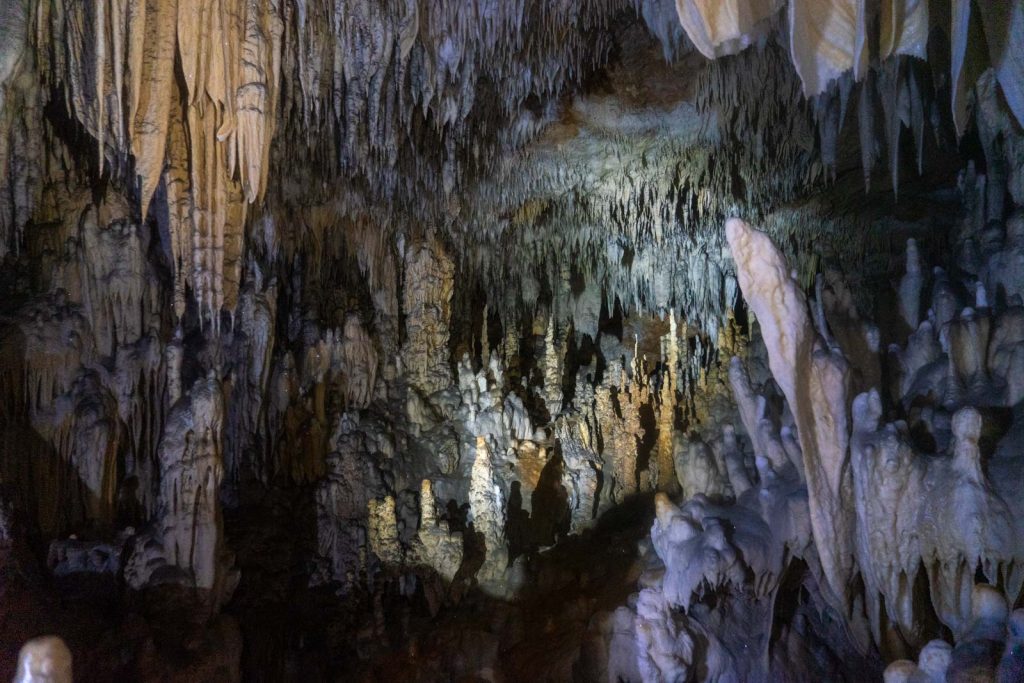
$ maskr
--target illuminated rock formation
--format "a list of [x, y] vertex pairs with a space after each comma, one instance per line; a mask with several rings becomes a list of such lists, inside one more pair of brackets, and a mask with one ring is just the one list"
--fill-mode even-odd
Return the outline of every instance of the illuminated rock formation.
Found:
[[18, 656], [18, 664], [16, 676], [13, 680], [17, 683], [72, 683], [72, 655], [66, 644], [57, 636], [42, 636], [25, 643]]
[[[801, 417], [800, 399], [821, 419], [819, 394], [799, 388], [815, 381], [816, 365], [841, 352], [824, 321], [814, 331], [807, 314], [810, 307], [790, 281], [775, 246], [743, 224], [733, 221], [728, 231], [737, 259], [740, 286], [759, 321], [774, 379], [785, 394], [797, 431], [819, 435], [786, 444], [765, 399], [756, 395], [739, 359], [733, 359], [730, 375], [739, 415], [758, 459], [759, 482], [754, 489], [734, 455], [729, 475], [741, 483], [736, 500], [723, 499], [715, 479], [706, 477], [715, 461], [708, 447], [698, 444], [679, 472], [686, 504], [679, 508], [659, 493], [651, 537], [659, 568], [641, 578], [633, 654], [641, 671], [654, 659], [694, 666], [692, 646], [678, 640], [663, 654], [666, 633], [693, 633], [734, 614], [744, 614], [744, 634], [769, 632], [774, 618], [748, 597], [774, 593], [794, 556], [817, 564], [828, 578], [830, 553], [864, 582], [863, 594], [840, 592], [839, 610], [855, 607], [847, 618], [851, 648], [863, 649], [873, 642], [886, 648], [895, 636], [920, 653], [918, 661], [895, 661], [885, 672], [885, 680], [945, 680], [945, 675], [993, 678], [1017, 671], [1006, 606], [1019, 598], [1022, 582], [1015, 569], [1021, 550], [1016, 499], [1003, 485], [1016, 457], [1009, 455], [1011, 436], [983, 466], [980, 444], [983, 414], [963, 400], [1001, 401], [1002, 394], [990, 376], [986, 353], [990, 336], [979, 329], [976, 317], [935, 316], [948, 336], [942, 343], [927, 321], [912, 335], [899, 367], [912, 370], [934, 363], [934, 377], [904, 383], [900, 394], [934, 402], [934, 411], [947, 411], [945, 456], [919, 453], [905, 421], [883, 425], [883, 399], [876, 389], [858, 395], [847, 409], [845, 393], [836, 393], [832, 403], [840, 410], [850, 410], [849, 432], [831, 437], [850, 446], [833, 452], [851, 482], [815, 496], [815, 488], [828, 481], [828, 467], [805, 457], [815, 438], [829, 443], [813, 420]], [[733, 632], [718, 626], [704, 655], [705, 667], [741, 676], [764, 676], [772, 657], [767, 650], [746, 664], [720, 652], [737, 653]], [[914, 593], [923, 574], [935, 616], [952, 631], [956, 646], [920, 638], [932, 628]], [[685, 609], [687, 617], [659, 615], [656, 629], [649, 624], [653, 595]], [[930, 336], [936, 348], [923, 361], [910, 359]], [[818, 528], [835, 526], [851, 535], [819, 536]], [[993, 585], [976, 585], [970, 567], [976, 567]], [[809, 355], [810, 342], [833, 347]], [[649, 633], [662, 633], [660, 646], [649, 642]], [[845, 431], [847, 422], [831, 420], [827, 424]], [[716, 607], [709, 613], [701, 603], [714, 598]], [[868, 623], [859, 622], [860, 604], [865, 607]], [[850, 590], [840, 574], [836, 589]], [[930, 424], [931, 434], [940, 435], [940, 424]], [[949, 393], [949, 382], [965, 389]], [[804, 456], [790, 463], [788, 452]], [[736, 441], [728, 424], [727, 441]], [[1011, 307], [998, 315], [1014, 315]]]
[[738, 280], [745, 299], [758, 320], [768, 353], [772, 375], [784, 394], [793, 415], [802, 454], [811, 512], [811, 521], [826, 577], [837, 595], [844, 596], [853, 571], [850, 549], [853, 531], [852, 502], [846, 499], [850, 488], [847, 447], [849, 438], [848, 365], [840, 350], [826, 348], [815, 336], [803, 293], [787, 271], [784, 259], [768, 238], [737, 219], [731, 219], [725, 228], [737, 267]]
[[223, 530], [218, 490], [223, 476], [221, 433], [223, 426], [223, 401], [220, 384], [214, 378], [200, 379], [170, 412], [159, 450], [161, 467], [160, 536], [167, 562], [188, 571], [196, 586], [208, 590], [232, 590], [224, 582], [238, 579], [229, 577], [230, 560], [223, 542]]
[[0, 9], [0, 679], [15, 676], [16, 647], [43, 632], [63, 638], [81, 680], [759, 680], [915, 680], [977, 676], [1010, 681], [1020, 670], [1023, 514], [1024, 372], [1024, 12], [1017, 2], [894, 0], [430, 0], [96, 0], [7, 0]]
[[496, 480], [491, 451], [487, 444], [486, 437], [478, 436], [476, 440], [476, 453], [473, 462], [469, 490], [469, 502], [474, 532], [482, 536], [484, 545], [485, 557], [478, 577], [485, 591], [501, 594], [508, 590], [506, 577], [509, 567], [509, 562], [504, 529], [506, 505], [501, 489]]
[[454, 578], [461, 564], [463, 556], [463, 543], [461, 534], [451, 532], [447, 523], [437, 519], [436, 505], [430, 479], [424, 479], [420, 494], [420, 524], [417, 536], [418, 544], [414, 545], [411, 554], [413, 561], [421, 563], [434, 570], [445, 580], [451, 582]]

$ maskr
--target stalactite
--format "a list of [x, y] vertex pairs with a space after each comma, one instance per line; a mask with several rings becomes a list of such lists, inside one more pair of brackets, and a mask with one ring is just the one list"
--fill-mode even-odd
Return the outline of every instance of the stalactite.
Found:
[[80, 298], [85, 312], [89, 319], [98, 350], [104, 356], [113, 355], [116, 348], [130, 345], [155, 328], [158, 317], [158, 285], [149, 273], [146, 258], [149, 246], [149, 231], [128, 221], [126, 208], [107, 205], [102, 216], [91, 206], [80, 219], [79, 235], [81, 271]]
[[[275, 131], [295, 126], [305, 141], [344, 139], [332, 169], [357, 169], [383, 197], [408, 196], [417, 185], [450, 198], [453, 184], [474, 191], [461, 175], [481, 164], [479, 148], [471, 154], [457, 137], [487, 125], [501, 130], [497, 117], [479, 116], [472, 102], [479, 84], [488, 79], [510, 85], [500, 98], [501, 112], [511, 121], [528, 94], [550, 96], [560, 93], [567, 76], [601, 63], [608, 53], [608, 41], [585, 44], [582, 28], [602, 27], [623, 3], [607, 0], [580, 11], [563, 2], [535, 9], [517, 4], [488, 13], [487, 29], [467, 19], [449, 2], [425, 8], [414, 2], [371, 8], [360, 3], [296, 4], [267, 0], [222, 0], [209, 8], [187, 0], [166, 3], [108, 0], [89, 9], [41, 6], [36, 22], [38, 55], [45, 74], [67, 91], [69, 108], [99, 143], [101, 162], [133, 152], [144, 213], [169, 160], [167, 182], [176, 260], [216, 332], [221, 307], [232, 309], [237, 297], [246, 206], [265, 194]], [[864, 78], [868, 23], [861, 3], [789, 2], [791, 54], [810, 96], [824, 91], [829, 81], [852, 67], [856, 79]], [[681, 0], [676, 4], [681, 23], [710, 57], [755, 42], [783, 3], [762, 0], [715, 5]], [[1012, 50], [992, 27], [1003, 17], [989, 9], [972, 19], [968, 4], [959, 3], [952, 28], [956, 120], [962, 129], [964, 92], [977, 74], [965, 63], [967, 26], [991, 27], [989, 46], [1005, 94], [1015, 103]], [[922, 32], [928, 21], [928, 3], [887, 1], [880, 10], [880, 57], [922, 54]], [[405, 184], [396, 178], [411, 166], [399, 143], [404, 135], [443, 135], [445, 125], [454, 128], [434, 169], [417, 168], [417, 181]], [[512, 151], [537, 135], [553, 114], [545, 112], [498, 135]], [[607, 208], [621, 215], [649, 213], [639, 186]], [[661, 241], [670, 222], [667, 215], [620, 222]], [[684, 213], [713, 214], [716, 193], [693, 189], [693, 201], [681, 203]], [[911, 114], [919, 153], [924, 109], [917, 106], [921, 83], [909, 77]], [[823, 149], [823, 164], [795, 163], [810, 183], [833, 163]], [[94, 43], [89, 50], [73, 51], [70, 64], [54, 45]], [[746, 191], [770, 198], [762, 180], [746, 178]], [[689, 183], [676, 180], [665, 186], [707, 188], [699, 170]], [[620, 298], [632, 304], [650, 298], [631, 281], [629, 296]], [[744, 128], [770, 113], [728, 118]], [[184, 93], [173, 80], [173, 62], [182, 63]], [[194, 268], [184, 261], [181, 245], [192, 242]], [[799, 137], [782, 135], [777, 150], [790, 149]], [[188, 125], [183, 138], [175, 118], [183, 108]], [[192, 226], [183, 226], [186, 194], [191, 205]], [[182, 311], [185, 285], [179, 284], [176, 308]], [[494, 58], [508, 43], [518, 48], [510, 55]], [[298, 163], [282, 151], [282, 170]], [[333, 40], [343, 32], [359, 36], [350, 42]], [[756, 157], [766, 146], [762, 139], [750, 147]], [[561, 171], [560, 186], [577, 170]], [[541, 68], [524, 67], [534, 59], [543, 59]], [[897, 144], [889, 144], [894, 171]], [[1005, 15], [1011, 23], [1021, 18], [1018, 12]], [[736, 164], [741, 172], [760, 164]], [[866, 160], [874, 157], [869, 145], [864, 145]], [[746, 52], [735, 57], [750, 63]]]
[[899, 159], [900, 137], [904, 125], [909, 125], [910, 105], [905, 85], [903, 63], [897, 58], [888, 61], [879, 73], [878, 84], [884, 116], [883, 130], [885, 135], [889, 166], [889, 171], [894, 193], [898, 198], [899, 176]]
[[481, 354], [481, 366], [488, 367], [490, 363], [490, 348], [488, 328], [488, 308], [485, 304], [482, 314], [482, 320], [480, 336]]
[[[162, 3], [155, 0], [137, 0], [138, 16], [132, 13], [130, 25], [130, 68], [133, 75], [133, 107], [130, 120], [132, 127], [131, 148], [140, 182], [141, 215], [145, 217], [163, 169], [171, 105], [177, 100], [174, 78], [174, 60], [176, 41], [176, 26], [177, 0]], [[96, 100], [101, 100], [106, 94], [101, 94]]]
[[[182, 315], [185, 284], [190, 285], [216, 330], [221, 307], [233, 308], [237, 296], [245, 205], [263, 197], [266, 187], [281, 78], [280, 56], [283, 30], [280, 5], [269, 0], [223, 0], [208, 8], [187, 0], [169, 2], [106, 0], [93, 4], [91, 14], [79, 7], [57, 12], [40, 36], [39, 50], [69, 42], [74, 48], [67, 59], [56, 49], [52, 77], [68, 89], [70, 110], [97, 139], [101, 172], [104, 158], [131, 153], [139, 182], [140, 214], [144, 219], [161, 179], [165, 178], [178, 290], [175, 309]], [[174, 76], [174, 61], [180, 58], [185, 75], [185, 92], [180, 92]], [[92, 54], [93, 64], [82, 63], [78, 56]], [[193, 255], [185, 257], [187, 242]]]
[[193, 278], [195, 267], [193, 262], [194, 256], [191, 242], [192, 224], [191, 226], [188, 163], [188, 149], [186, 143], [185, 123], [179, 107], [172, 107], [170, 114], [167, 160], [163, 180], [167, 195], [168, 217], [168, 231], [171, 243], [171, 263], [174, 280], [174, 310], [178, 320], [184, 316], [186, 308], [186, 287], [195, 285]]
[[[124, 480], [137, 482], [137, 491], [129, 502], [133, 506], [137, 504], [150, 515], [156, 512], [159, 474], [158, 447], [168, 404], [165, 400], [166, 368], [158, 337], [151, 334], [131, 346], [119, 350], [116, 361], [115, 380], [118, 391], [116, 395], [120, 417], [127, 429], [127, 435], [131, 448], [125, 462]], [[121, 496], [129, 496], [124, 490]]]
[[[274, 365], [273, 352], [276, 339], [275, 328], [277, 320], [277, 282], [263, 283], [258, 270], [240, 295], [233, 333], [238, 350], [232, 373], [231, 401], [227, 407], [227, 424], [225, 450], [225, 472], [229, 480], [237, 481], [242, 478], [247, 448], [272, 450], [273, 435], [269, 433], [267, 419], [268, 405], [274, 398], [270, 391]], [[250, 463], [251, 470], [261, 474], [257, 463]]]
[[769, 352], [769, 363], [774, 377], [786, 398], [795, 419], [803, 457], [815, 539], [820, 539], [817, 544], [827, 582], [845, 609], [853, 569], [850, 548], [852, 541], [852, 523], [847, 495], [850, 489], [847, 455], [849, 408], [847, 404], [848, 368], [842, 354], [823, 349], [816, 342], [802, 291], [791, 278], [779, 253], [766, 236], [753, 230], [739, 219], [728, 221], [726, 231], [737, 265], [737, 275], [744, 296], [758, 320]]

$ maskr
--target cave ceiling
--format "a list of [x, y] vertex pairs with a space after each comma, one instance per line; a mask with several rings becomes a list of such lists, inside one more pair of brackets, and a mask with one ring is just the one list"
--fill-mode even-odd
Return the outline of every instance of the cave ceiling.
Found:
[[[707, 329], [728, 303], [721, 276], [704, 268], [720, 260], [722, 217], [738, 206], [758, 217], [855, 172], [887, 179], [898, 193], [900, 152], [916, 154], [918, 171], [928, 170], [928, 151], [953, 145], [966, 126], [967, 88], [990, 63], [1007, 109], [1021, 117], [1013, 33], [995, 29], [1021, 20], [998, 3], [882, 3], [864, 10], [856, 2], [667, 2], [398, 2], [116, 1], [70, 4], [22, 0], [7, 5], [3, 61], [5, 140], [0, 152], [5, 170], [25, 169], [4, 195], [0, 223], [5, 252], [25, 244], [24, 220], [48, 185], [69, 174], [84, 174], [95, 193], [109, 184], [124, 189], [132, 214], [160, 221], [176, 279], [175, 307], [180, 316], [190, 295], [215, 325], [237, 298], [247, 231], [264, 215], [273, 215], [286, 242], [301, 242], [310, 232], [383, 231], [386, 252], [400, 235], [434, 231], [450, 243], [467, 269], [480, 274], [506, 307], [529, 306], [538, 280], [557, 278], [567, 254], [604, 298], [630, 309], [661, 310], [673, 306]], [[842, 130], [857, 130], [861, 145], [837, 145]], [[42, 150], [28, 148], [45, 136], [64, 142]], [[517, 267], [527, 256], [540, 272]]]

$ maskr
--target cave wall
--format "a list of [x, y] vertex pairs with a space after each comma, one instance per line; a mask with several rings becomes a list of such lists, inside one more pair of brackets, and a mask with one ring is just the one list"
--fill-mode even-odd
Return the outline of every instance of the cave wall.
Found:
[[[1021, 386], [1019, 319], [1022, 182], [1019, 45], [1024, 12], [975, 3], [754, 2], [737, 14], [697, 1], [505, 3], [315, 3], [267, 0], [57, 2], [18, 0], [4, 7], [0, 69], [0, 495], [4, 560], [41, 577], [11, 590], [39, 616], [3, 631], [5, 662], [28, 637], [59, 629], [90, 678], [242, 676], [265, 667], [284, 678], [339, 667], [381, 677], [382, 658], [434, 627], [408, 624], [427, 615], [440, 626], [423, 678], [457, 669], [498, 674], [494, 633], [523, 633], [524, 624], [477, 628], [482, 640], [468, 645], [451, 636], [469, 605], [528, 605], [540, 586], [556, 586], [558, 549], [606, 538], [601, 522], [635, 505], [655, 516], [649, 539], [616, 537], [634, 563], [600, 565], [626, 592], [601, 594], [566, 622], [573, 645], [559, 655], [570, 676], [653, 680], [694, 675], [878, 677], [881, 662], [975, 641], [981, 619], [1014, 623], [1022, 579], [1015, 449]], [[138, 620], [95, 621], [97, 585], [110, 587], [103, 608]], [[276, 608], [296, 634], [271, 647]]]

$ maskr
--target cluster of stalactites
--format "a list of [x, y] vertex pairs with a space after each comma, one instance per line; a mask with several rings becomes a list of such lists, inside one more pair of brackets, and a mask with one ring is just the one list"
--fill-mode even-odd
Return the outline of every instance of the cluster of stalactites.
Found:
[[[573, 78], [605, 62], [611, 45], [606, 30], [614, 13], [630, 7], [628, 0], [524, 2], [390, 0], [385, 2], [284, 2], [288, 25], [286, 33], [285, 115], [305, 133], [305, 139], [337, 140], [339, 158], [327, 158], [326, 170], [356, 171], [365, 176], [381, 199], [403, 198], [418, 203], [423, 193], [449, 196], [458, 187], [466, 164], [476, 168], [488, 164], [490, 138], [502, 138], [493, 124], [522, 115], [522, 105], [531, 95], [544, 99], [558, 95]], [[523, 143], [531, 128], [513, 124], [509, 144]], [[411, 141], [432, 149], [430, 154], [405, 155]], [[479, 107], [481, 94], [489, 93], [488, 107]]]
[[[1024, 95], [1020, 78], [1022, 66], [1013, 56], [1019, 53], [1024, 36], [1021, 31], [1024, 9], [1017, 3], [972, 3], [968, 0], [953, 0], [949, 18], [942, 11], [931, 11], [928, 0], [883, 0], [876, 7], [864, 0], [791, 0], [788, 4], [782, 0], [675, 0], [680, 22], [697, 49], [709, 59], [737, 53], [765, 35], [785, 5], [791, 58], [809, 98], [823, 93], [831, 82], [850, 71], [857, 81], [867, 76], [871, 57], [883, 60], [897, 54], [927, 59], [929, 31], [945, 19], [951, 40], [951, 76], [954, 87], [953, 108], [959, 130], [966, 121], [966, 91], [973, 85], [969, 71], [988, 59], [996, 71], [1009, 105], [1019, 120], [1024, 122]], [[980, 51], [983, 43], [988, 45], [989, 55], [968, 53]], [[877, 45], [877, 54], [872, 54], [871, 45]]]
[[952, 117], [958, 134], [963, 134], [968, 122], [968, 94], [980, 75], [990, 65], [1016, 121], [1024, 123], [1024, 64], [1014, 56], [1024, 51], [1024, 7], [1017, 3], [953, 1], [949, 17], [931, 7], [928, 0], [884, 0], [876, 6], [861, 0], [731, 0], [675, 0], [680, 22], [697, 49], [710, 59], [733, 54], [764, 38], [780, 19], [786, 23], [790, 56], [808, 98], [816, 98], [818, 123], [821, 129], [824, 165], [835, 165], [835, 143], [845, 115], [854, 81], [863, 81], [857, 113], [866, 183], [874, 160], [875, 141], [874, 110], [879, 104], [885, 116], [884, 128], [894, 189], [898, 187], [898, 151], [901, 126], [912, 128], [920, 160], [925, 120], [937, 121], [925, 74], [911, 58], [929, 60], [929, 35], [933, 27], [944, 29], [950, 37], [950, 71]]
[[[216, 329], [221, 308], [233, 309], [237, 296], [246, 205], [260, 199], [267, 188], [271, 141], [280, 115], [294, 137], [315, 148], [317, 140], [339, 142], [306, 155], [284, 150], [278, 161], [308, 163], [319, 155], [336, 156], [327, 166], [361, 174], [380, 197], [422, 198], [418, 185], [427, 184], [429, 192], [448, 195], [456, 188], [465, 163], [484, 165], [478, 138], [499, 138], [514, 146], [536, 133], [536, 126], [513, 126], [514, 135], [491, 136], [470, 117], [482, 117], [492, 129], [518, 113], [528, 96], [555, 97], [569, 81], [606, 60], [610, 45], [609, 19], [630, 4], [624, 0], [603, 0], [597, 3], [457, 2], [426, 3], [415, 1], [309, 3], [303, 0], [105, 0], [96, 3], [36, 2], [28, 3], [27, 40], [42, 82], [61, 93], [69, 114], [97, 141], [100, 162], [124, 177], [130, 167], [137, 177], [140, 212], [144, 217], [160, 185], [165, 187], [178, 316], [185, 312], [187, 288]], [[478, 107], [479, 94], [501, 82], [498, 109]], [[438, 154], [404, 153], [410, 139], [437, 149]]]
[[[237, 297], [246, 206], [260, 198], [266, 189], [271, 141], [276, 120], [283, 24], [281, 3], [276, 0], [219, 0], [211, 3], [198, 0], [101, 0], [91, 3], [38, 2], [31, 6], [29, 17], [40, 75], [62, 91], [67, 110], [97, 140], [100, 171], [109, 162], [121, 170], [133, 158], [141, 215], [145, 217], [159, 185], [165, 185], [175, 284], [175, 310], [180, 317], [184, 312], [186, 288], [190, 286], [200, 307], [216, 328], [221, 307], [233, 308]], [[177, 65], [182, 69], [182, 85], [176, 78]]]
[[[470, 211], [458, 237], [464, 266], [499, 297], [495, 310], [531, 312], [541, 292], [549, 288], [558, 302], [555, 308], [573, 319], [573, 329], [592, 335], [602, 306], [612, 312], [618, 303], [625, 313], [652, 313], [674, 307], [713, 339], [725, 308], [733, 303], [736, 293], [721, 259], [724, 241], [718, 225], [737, 202], [759, 214], [825, 179], [814, 151], [814, 127], [796, 77], [782, 48], [772, 45], [711, 63], [692, 76], [696, 86], [692, 106], [685, 102], [676, 118], [693, 122], [693, 133], [661, 132], [649, 139], [627, 133], [608, 134], [596, 125], [580, 129], [575, 140], [556, 153], [535, 145], [529, 154], [509, 156], [500, 162], [493, 176], [478, 183], [469, 201]], [[563, 261], [570, 263], [573, 277], [586, 283], [583, 291], [572, 290], [559, 279]], [[599, 153], [584, 141], [592, 137], [603, 140]], [[586, 100], [573, 108], [575, 116], [586, 116]], [[743, 197], [733, 193], [742, 186]]]

